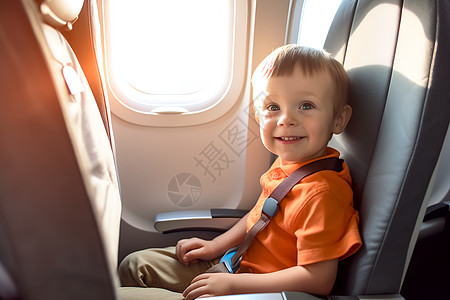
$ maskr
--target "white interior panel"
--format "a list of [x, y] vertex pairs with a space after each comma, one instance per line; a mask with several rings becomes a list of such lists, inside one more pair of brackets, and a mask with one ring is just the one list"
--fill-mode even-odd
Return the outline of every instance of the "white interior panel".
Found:
[[258, 126], [252, 117], [249, 118], [248, 106], [242, 103], [230, 113], [216, 121], [198, 126], [167, 128], [134, 125], [113, 115], [113, 123], [116, 140], [118, 166], [122, 189], [123, 209], [122, 219], [133, 226], [146, 231], [154, 231], [153, 222], [157, 213], [169, 211], [218, 208], [250, 208], [256, 200], [260, 192], [259, 182], [255, 174], [263, 174], [269, 166], [270, 156], [261, 143], [259, 137]]

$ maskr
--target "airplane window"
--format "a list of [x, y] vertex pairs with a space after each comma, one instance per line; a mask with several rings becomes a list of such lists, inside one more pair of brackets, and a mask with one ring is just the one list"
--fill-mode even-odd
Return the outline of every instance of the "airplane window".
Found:
[[133, 110], [149, 114], [175, 114], [198, 113], [213, 107], [224, 98], [229, 91], [233, 74], [236, 54], [234, 44], [238, 42], [234, 30], [236, 26], [236, 3], [232, 0], [172, 0], [168, 1], [158, 0], [141, 0], [119, 1], [105, 0], [103, 5], [105, 10], [104, 18], [107, 55], [108, 81], [115, 97], [125, 106]]
[[301, 45], [322, 49], [327, 35], [328, 30], [339, 6], [343, 0], [304, 0], [303, 3], [302, 14], [300, 20], [300, 26], [297, 38], [297, 43]]

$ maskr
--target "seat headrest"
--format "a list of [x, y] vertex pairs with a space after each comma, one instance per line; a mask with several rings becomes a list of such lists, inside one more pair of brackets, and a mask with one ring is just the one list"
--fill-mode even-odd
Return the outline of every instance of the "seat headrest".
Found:
[[52, 26], [57, 28], [62, 27], [66, 27], [66, 29], [71, 30], [72, 28], [72, 24], [76, 21], [81, 10], [84, 2], [84, 0], [38, 0], [39, 7], [40, 11], [44, 18], [45, 22]]

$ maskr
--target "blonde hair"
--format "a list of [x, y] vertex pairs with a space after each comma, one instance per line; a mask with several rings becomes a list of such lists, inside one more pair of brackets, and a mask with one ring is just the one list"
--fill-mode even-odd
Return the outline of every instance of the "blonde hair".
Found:
[[347, 73], [340, 62], [337, 61], [324, 51], [316, 49], [293, 44], [289, 44], [276, 49], [261, 62], [254, 72], [252, 78], [253, 94], [253, 98], [255, 113], [258, 114], [258, 109], [265, 97], [264, 93], [267, 82], [271, 77], [291, 76], [298, 66], [306, 76], [312, 75], [319, 72], [327, 72], [331, 77], [334, 84], [335, 94], [335, 113], [347, 103], [348, 95], [348, 83], [349, 81]]

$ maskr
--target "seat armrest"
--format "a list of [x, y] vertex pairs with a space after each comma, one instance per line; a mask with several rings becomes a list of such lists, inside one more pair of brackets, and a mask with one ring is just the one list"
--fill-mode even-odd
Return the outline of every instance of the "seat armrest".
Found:
[[225, 231], [231, 227], [245, 215], [248, 211], [235, 209], [213, 209], [209, 210], [190, 210], [161, 213], [156, 216], [154, 224], [156, 230], [163, 233], [191, 230], [204, 230]]
[[321, 300], [325, 299], [332, 300], [405, 300], [401, 295], [397, 294], [370, 295], [344, 296], [331, 296], [325, 297], [315, 296], [307, 293], [297, 292], [283, 292], [279, 293], [260, 293], [250, 294], [232, 295], [213, 297], [208, 297], [204, 299], [209, 299], [238, 300]]

